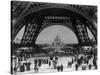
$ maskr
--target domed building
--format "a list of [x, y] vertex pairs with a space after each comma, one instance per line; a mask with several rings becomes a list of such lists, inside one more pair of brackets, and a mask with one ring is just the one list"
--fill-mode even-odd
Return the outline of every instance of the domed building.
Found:
[[62, 52], [61, 49], [62, 48], [64, 47], [64, 44], [61, 39], [59, 35], [57, 35], [54, 40], [55, 41], [51, 44], [51, 48], [55, 51], [53, 52]]

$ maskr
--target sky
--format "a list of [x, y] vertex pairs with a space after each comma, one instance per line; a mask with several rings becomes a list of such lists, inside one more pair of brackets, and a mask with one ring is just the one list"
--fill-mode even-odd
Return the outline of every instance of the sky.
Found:
[[20, 43], [23, 36], [25, 30], [25, 26], [23, 26], [16, 36], [14, 40], [15, 43]]
[[36, 43], [39, 44], [45, 43], [49, 43], [49, 44], [53, 42], [56, 36], [58, 35], [64, 43], [77, 43], [78, 42], [76, 37], [74, 33], [72, 32], [73, 31], [68, 28], [64, 26], [58, 25], [52, 25], [54, 26], [50, 26], [48, 27], [43, 30], [42, 29], [42, 33], [41, 31], [39, 35], [37, 38]]
[[[78, 43], [77, 37], [76, 36], [72, 30], [64, 26], [58, 25], [53, 25], [51, 26], [50, 26], [41, 31], [38, 36], [36, 40], [36, 44], [46, 44], [44, 43], [51, 44], [52, 43], [57, 35], [60, 37], [63, 42], [68, 44], [71, 43]], [[24, 25], [17, 35], [14, 40], [14, 42], [19, 43], [20, 43], [23, 36], [24, 30], [25, 30], [25, 26]], [[88, 33], [90, 38], [94, 37], [93, 36], [90, 30], [87, 28]]]

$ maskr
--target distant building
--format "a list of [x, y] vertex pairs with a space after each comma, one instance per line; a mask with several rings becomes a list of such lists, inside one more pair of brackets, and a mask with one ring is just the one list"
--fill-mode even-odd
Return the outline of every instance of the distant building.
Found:
[[65, 47], [64, 46], [64, 44], [61, 39], [60, 36], [57, 35], [54, 40], [55, 41], [51, 44], [51, 48], [54, 49], [54, 52], [61, 52], [61, 48]]

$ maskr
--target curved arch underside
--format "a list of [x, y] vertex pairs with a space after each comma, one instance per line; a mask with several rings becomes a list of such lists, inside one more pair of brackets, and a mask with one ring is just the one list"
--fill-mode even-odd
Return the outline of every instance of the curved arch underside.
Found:
[[54, 40], [56, 36], [59, 36], [60, 37], [62, 42], [69, 44], [73, 43], [77, 44], [78, 42], [77, 38], [75, 34], [72, 30], [65, 26], [59, 25], [52, 25], [47, 27], [43, 29], [42, 28], [42, 32], [41, 30], [36, 40], [36, 44], [47, 44], [45, 43], [51, 44]]
[[[17, 34], [24, 25], [26, 26], [25, 29], [25, 31], [23, 37], [21, 41], [21, 44], [25, 44], [25, 45], [29, 44], [30, 45], [35, 43], [36, 39], [38, 36], [38, 35], [42, 30], [43, 29], [49, 26], [50, 25], [60, 24], [64, 25], [72, 30], [75, 34], [77, 38], [79, 43], [87, 43], [87, 42], [89, 43], [90, 41], [87, 30], [87, 26], [89, 28], [93, 35], [95, 39], [96, 42], [97, 40], [97, 30], [95, 26], [94, 27], [93, 19], [91, 19], [91, 17], [86, 14], [88, 13], [84, 12], [80, 11], [81, 10], [76, 9], [76, 7], [68, 5], [50, 4], [44, 4], [43, 6], [39, 6], [34, 8], [30, 8], [29, 6], [30, 9], [27, 8], [27, 11], [22, 14], [15, 23], [14, 25], [14, 29], [12, 35], [12, 40], [14, 40], [14, 38], [15, 38]], [[40, 9], [37, 9], [38, 8]]]

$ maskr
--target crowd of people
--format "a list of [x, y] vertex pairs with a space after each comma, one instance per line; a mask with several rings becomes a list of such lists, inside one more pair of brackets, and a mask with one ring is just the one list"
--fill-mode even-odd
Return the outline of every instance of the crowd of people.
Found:
[[28, 62], [27, 59], [29, 58], [21, 57], [14, 56], [12, 59], [11, 64], [12, 62], [11, 67], [11, 73], [15, 73], [19, 71], [22, 72], [31, 70], [30, 69], [31, 62]]
[[76, 72], [81, 66], [81, 70], [86, 70], [87, 69], [91, 70], [92, 68], [97, 69], [97, 57], [93, 55], [77, 55], [79, 56], [74, 56], [72, 59], [72, 61], [68, 62], [68, 66], [67, 67], [71, 68], [74, 63], [75, 65]]
[[[97, 56], [93, 54], [73, 54], [73, 56], [71, 56], [71, 61], [66, 62], [67, 65], [62, 64], [64, 63], [58, 64], [59, 63], [58, 59], [59, 61], [59, 56], [53, 56], [55, 57], [52, 56], [45, 58], [32, 57], [32, 55], [26, 56], [28, 55], [20, 56], [21, 57], [17, 56], [13, 56], [12, 59], [11, 72], [14, 73], [19, 72], [23, 72], [27, 71], [34, 70], [34, 72], [39, 72], [39, 71], [41, 67], [42, 66], [46, 64], [47, 66], [48, 64], [48, 68], [50, 68], [59, 72], [65, 71], [63, 70], [66, 68], [73, 68], [73, 64], [76, 71], [77, 71], [81, 69], [82, 70], [88, 70], [86, 69], [90, 70], [93, 69], [97, 69]], [[34, 58], [34, 63], [33, 63], [27, 60], [30, 58]]]
[[48, 57], [44, 59], [41, 59], [43, 58], [37, 59], [38, 58], [34, 59], [34, 68], [35, 72], [39, 72], [37, 71], [37, 67], [39, 70], [39, 66], [40, 67], [43, 65], [47, 64], [49, 68], [56, 69], [57, 67], [57, 63], [58, 57], [55, 57], [55, 60], [54, 57]]

